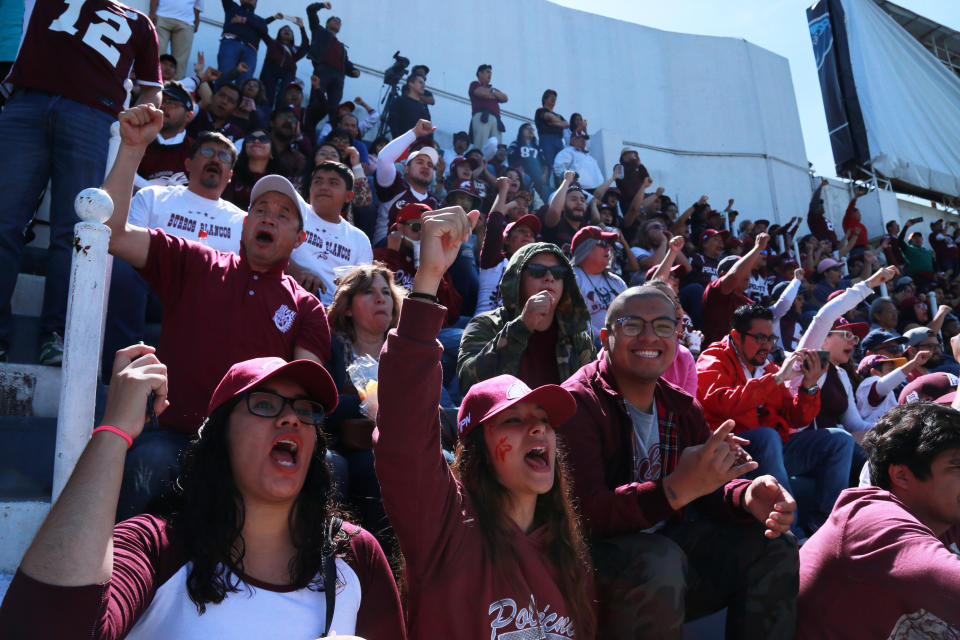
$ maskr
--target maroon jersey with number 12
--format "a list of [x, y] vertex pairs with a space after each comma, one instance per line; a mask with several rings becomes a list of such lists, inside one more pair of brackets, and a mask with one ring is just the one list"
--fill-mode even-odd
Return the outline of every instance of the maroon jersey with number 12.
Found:
[[162, 86], [159, 66], [157, 34], [154, 27], [145, 14], [111, 0], [41, 0], [35, 4], [16, 60], [6, 81], [20, 88], [32, 89], [66, 97], [77, 102], [117, 115], [122, 110], [126, 94], [122, 84], [133, 69], [140, 85]]

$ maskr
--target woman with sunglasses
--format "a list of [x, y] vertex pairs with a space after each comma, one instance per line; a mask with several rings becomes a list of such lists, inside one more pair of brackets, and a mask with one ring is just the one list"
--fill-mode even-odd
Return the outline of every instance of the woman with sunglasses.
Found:
[[441, 384], [441, 348], [437, 339], [445, 314], [436, 297], [440, 279], [456, 258], [460, 244], [470, 234], [477, 217], [454, 207], [428, 215], [422, 233], [421, 265], [411, 294], [403, 305], [397, 329], [390, 332], [380, 362], [379, 439], [375, 447], [376, 465], [386, 508], [405, 559], [408, 621], [411, 637], [468, 640], [514, 637], [590, 640], [595, 637], [591, 571], [575, 513], [571, 505], [563, 456], [553, 427], [574, 415], [575, 403], [568, 391], [551, 384], [532, 389], [512, 375], [501, 375], [475, 384], [463, 400], [458, 416], [457, 456], [453, 472], [442, 458], [437, 408]]
[[210, 397], [208, 416], [186, 454], [168, 516], [141, 515], [113, 525], [126, 450], [143, 428], [145, 406], [158, 413], [168, 407], [166, 367], [153, 355], [153, 347], [138, 345], [118, 351], [102, 426], [95, 429], [66, 486], [28, 550], [0, 608], [0, 625], [6, 638], [298, 638], [309, 640], [334, 633], [399, 640], [405, 637], [398, 593], [383, 552], [369, 533], [337, 518], [320, 427], [324, 416], [337, 406], [337, 389], [323, 367], [311, 361], [261, 357], [232, 365]]
[[224, 192], [222, 197], [244, 211], [248, 210], [250, 203], [250, 193], [255, 183], [265, 175], [280, 173], [279, 167], [274, 162], [270, 135], [263, 129], [255, 129], [244, 138], [230, 182]]
[[569, 262], [559, 247], [551, 243], [537, 242], [520, 247], [511, 256], [500, 282], [502, 306], [475, 316], [465, 328], [460, 345], [457, 372], [460, 389], [465, 394], [475, 383], [502, 374], [513, 375], [532, 387], [548, 384], [558, 384], [597, 356], [591, 333], [591, 319]]

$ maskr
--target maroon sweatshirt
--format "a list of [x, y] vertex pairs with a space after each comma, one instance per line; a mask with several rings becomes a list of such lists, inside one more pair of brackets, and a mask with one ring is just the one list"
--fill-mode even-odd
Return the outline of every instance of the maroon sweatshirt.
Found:
[[[550, 531], [545, 525], [526, 535], [514, 526], [510, 543], [516, 559], [506, 558], [496, 568], [487, 551], [471, 500], [446, 463], [441, 452], [438, 407], [442, 380], [441, 345], [436, 339], [447, 311], [441, 306], [407, 297], [402, 306], [398, 327], [390, 332], [379, 362], [379, 440], [375, 447], [376, 467], [384, 504], [406, 562], [407, 582], [407, 627], [410, 638], [455, 638], [459, 640], [487, 640], [516, 633], [518, 637], [565, 639], [574, 637], [571, 614], [556, 584], [556, 573], [545, 553]], [[593, 580], [585, 571], [584, 580]]]

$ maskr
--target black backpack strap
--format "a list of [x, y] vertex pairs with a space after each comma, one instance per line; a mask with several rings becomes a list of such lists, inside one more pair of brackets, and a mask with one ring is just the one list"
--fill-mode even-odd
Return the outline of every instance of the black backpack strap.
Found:
[[327, 540], [327, 552], [323, 564], [323, 579], [326, 607], [326, 614], [325, 627], [321, 637], [328, 637], [334, 614], [336, 595], [336, 564], [334, 539], [341, 529], [342, 519], [333, 516], [329, 523], [329, 530]]

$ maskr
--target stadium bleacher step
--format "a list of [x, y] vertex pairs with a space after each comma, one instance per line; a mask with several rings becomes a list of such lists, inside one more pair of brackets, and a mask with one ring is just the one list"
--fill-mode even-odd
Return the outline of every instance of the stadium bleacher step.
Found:
[[21, 417], [56, 418], [61, 381], [61, 369], [57, 367], [48, 367], [32, 364], [7, 363], [0, 363], [0, 417]]
[[56, 438], [56, 417], [16, 416], [0, 416], [0, 440], [5, 444], [0, 449], [0, 502], [8, 502], [29, 500], [36, 501], [49, 501], [52, 487], [55, 442]]

